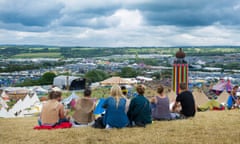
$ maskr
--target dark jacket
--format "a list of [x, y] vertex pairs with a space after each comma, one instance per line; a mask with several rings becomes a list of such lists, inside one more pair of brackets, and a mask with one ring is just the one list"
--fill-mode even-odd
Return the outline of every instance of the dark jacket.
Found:
[[129, 118], [130, 121], [133, 122], [137, 123], [148, 124], [152, 122], [151, 115], [151, 110], [149, 101], [142, 95], [139, 95], [137, 96], [131, 100], [129, 107], [128, 113], [127, 114]]

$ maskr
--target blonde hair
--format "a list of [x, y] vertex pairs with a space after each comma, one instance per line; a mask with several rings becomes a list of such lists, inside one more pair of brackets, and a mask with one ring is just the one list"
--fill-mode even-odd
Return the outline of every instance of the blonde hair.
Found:
[[122, 98], [123, 96], [122, 91], [119, 85], [116, 84], [112, 86], [110, 91], [110, 95], [115, 98], [116, 102], [116, 106], [118, 107], [119, 101], [121, 96]]

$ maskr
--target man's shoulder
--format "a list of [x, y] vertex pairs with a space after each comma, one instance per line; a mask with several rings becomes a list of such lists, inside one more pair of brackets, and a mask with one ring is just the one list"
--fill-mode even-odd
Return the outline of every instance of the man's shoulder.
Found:
[[188, 90], [184, 91], [180, 94], [185, 95], [192, 95], [192, 92]]

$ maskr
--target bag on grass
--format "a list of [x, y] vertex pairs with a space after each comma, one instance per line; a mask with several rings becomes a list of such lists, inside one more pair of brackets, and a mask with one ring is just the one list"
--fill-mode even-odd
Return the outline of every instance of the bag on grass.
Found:
[[104, 123], [103, 122], [103, 117], [100, 117], [96, 119], [94, 124], [93, 127], [96, 128], [104, 129], [105, 127]]

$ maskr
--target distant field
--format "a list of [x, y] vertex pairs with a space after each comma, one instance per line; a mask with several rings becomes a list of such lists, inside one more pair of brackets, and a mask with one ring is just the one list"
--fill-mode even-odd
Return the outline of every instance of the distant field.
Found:
[[[83, 57], [81, 58], [96, 57], [102, 57], [114, 55], [121, 55], [130, 54], [134, 55], [139, 54], [168, 54], [173, 55], [178, 51], [181, 46], [179, 47], [123, 47], [115, 48], [117, 47], [112, 48], [108, 47], [102, 48], [104, 47], [61, 47], [33, 46], [0, 46], [0, 54], [4, 58], [37, 58], [41, 57], [45, 58], [59, 58], [57, 57], [65, 58], [78, 58]], [[189, 56], [222, 56], [225, 54], [236, 53], [240, 53], [240, 47], [233, 47], [229, 46], [223, 47], [208, 46], [204, 47], [197, 47], [192, 46], [194, 47], [182, 47], [184, 52]]]
[[239, 110], [234, 110], [230, 111], [226, 110], [227, 111], [212, 111], [197, 113], [195, 117], [187, 120], [167, 121], [157, 121], [145, 128], [134, 128], [112, 129], [107, 130], [105, 129], [95, 129], [90, 127], [84, 128], [76, 128], [53, 130], [33, 130], [33, 126], [37, 125], [37, 117], [18, 118], [6, 119], [0, 118], [0, 136], [1, 144], [69, 144], [73, 144], [77, 143], [86, 144], [97, 144], [95, 143], [104, 144], [181, 144], [223, 144], [240, 143]]
[[45, 53], [24, 53], [15, 55], [11, 58], [58, 58], [62, 57], [61, 54], [62, 53], [51, 53], [47, 52]]

